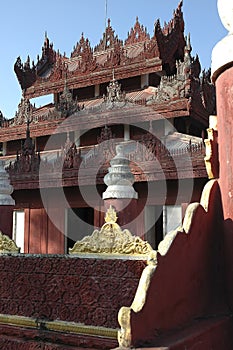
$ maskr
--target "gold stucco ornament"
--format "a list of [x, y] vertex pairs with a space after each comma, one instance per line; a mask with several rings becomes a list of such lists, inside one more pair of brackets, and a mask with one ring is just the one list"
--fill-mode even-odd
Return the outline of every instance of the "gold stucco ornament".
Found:
[[14, 241], [11, 239], [6, 235], [2, 234], [1, 230], [0, 232], [0, 254], [5, 253], [18, 253], [20, 252], [20, 248], [18, 248]]
[[120, 226], [116, 223], [117, 219], [117, 215], [115, 210], [111, 205], [105, 216], [105, 223], [100, 230], [94, 230], [91, 236], [87, 236], [80, 240], [75, 243], [72, 249], [68, 249], [70, 254], [90, 253], [101, 254], [115, 254], [126, 255], [145, 256], [146, 259], [149, 253], [153, 250], [149, 243], [141, 239], [140, 237], [132, 235], [128, 229], [122, 230]]

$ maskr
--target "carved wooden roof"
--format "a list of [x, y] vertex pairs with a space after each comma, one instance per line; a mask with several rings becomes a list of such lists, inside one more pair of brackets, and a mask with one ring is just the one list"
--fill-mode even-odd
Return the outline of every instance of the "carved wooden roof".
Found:
[[[38, 153], [33, 149], [32, 154], [25, 156], [23, 152], [15, 158], [13, 157], [2, 157], [8, 167], [11, 182], [15, 190], [17, 189], [38, 188], [40, 179], [40, 186], [49, 187], [60, 186], [62, 180], [62, 186], [77, 186], [93, 184], [93, 178], [95, 178], [97, 184], [103, 184], [103, 179], [108, 170], [110, 160], [115, 156], [115, 152], [116, 146], [119, 142], [115, 138], [109, 139], [90, 147], [76, 147], [69, 139], [69, 133], [65, 145], [59, 150], [50, 151]], [[130, 167], [136, 182], [164, 180], [164, 176], [168, 179], [187, 178], [203, 178], [207, 177], [204, 159], [205, 155], [205, 148], [202, 139], [200, 138], [178, 133], [174, 133], [158, 140], [149, 132], [138, 141], [130, 141], [124, 144], [131, 162]]]
[[[59, 103], [55, 104], [51, 104], [38, 108], [33, 107], [27, 98], [21, 100], [15, 118], [8, 120], [2, 120], [0, 128], [0, 136], [2, 142], [11, 140], [24, 138], [25, 132], [25, 124], [26, 120], [30, 119], [31, 125], [31, 133], [32, 137], [44, 135], [49, 135], [55, 131], [61, 122], [64, 126], [64, 121], [67, 116], [77, 115], [77, 118], [71, 118], [67, 124], [67, 131], [83, 129], [88, 129], [91, 123], [92, 127], [104, 125], [106, 117], [110, 124], [127, 122], [129, 123], [140, 122], [164, 118], [191, 117], [207, 128], [209, 115], [215, 114], [215, 89], [210, 80], [210, 76], [209, 72], [203, 72], [201, 78], [199, 77], [200, 71], [200, 65], [198, 57], [194, 59], [190, 56], [190, 51], [186, 48], [186, 57], [184, 61], [177, 61], [177, 74], [173, 76], [162, 76], [159, 85], [156, 87], [152, 86], [136, 91], [125, 93], [121, 90], [120, 84], [114, 79], [109, 83], [106, 96], [80, 101], [73, 99], [66, 83]], [[75, 120], [75, 125], [70, 121]]]
[[29, 57], [24, 64], [18, 56], [14, 68], [25, 97], [30, 98], [47, 94], [62, 92], [64, 85], [64, 80], [66, 77], [68, 88], [73, 89], [108, 82], [111, 78], [113, 67], [115, 70], [116, 78], [121, 79], [157, 71], [161, 71], [165, 66], [169, 73], [174, 71], [177, 59], [183, 60], [185, 43], [184, 32], [184, 25], [181, 2], [178, 7], [174, 12], [172, 20], [162, 28], [157, 20], [153, 35], [151, 38], [144, 26], [140, 24], [137, 17], [134, 27], [130, 31], [125, 41], [120, 40], [113, 29], [109, 19], [106, 29], [100, 42], [94, 49], [91, 48], [89, 40], [82, 34], [80, 40], [75, 46], [70, 58], [63, 56], [54, 50], [52, 45], [46, 35], [41, 57], [38, 57], [37, 63], [31, 62]]

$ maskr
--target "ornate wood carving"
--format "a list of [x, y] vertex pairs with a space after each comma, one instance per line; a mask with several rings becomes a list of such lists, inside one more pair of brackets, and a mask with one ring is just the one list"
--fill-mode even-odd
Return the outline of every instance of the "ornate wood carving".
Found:
[[[135, 74], [140, 69], [144, 74], [154, 66], [155, 70], [158, 69], [158, 63], [155, 58], [164, 64], [169, 74], [175, 72], [175, 63], [177, 58], [183, 59], [185, 42], [183, 33], [184, 29], [183, 17], [181, 9], [183, 3], [180, 3], [177, 9], [174, 13], [173, 19], [161, 29], [159, 22], [156, 23], [153, 37], [151, 39], [144, 26], [139, 23], [138, 19], [125, 40], [125, 44], [119, 39], [112, 28], [109, 19], [106, 29], [100, 42], [93, 50], [88, 39], [85, 39], [83, 35], [71, 54], [71, 58], [69, 59], [59, 53], [54, 51], [52, 45], [46, 35], [41, 57], [36, 64], [30, 65], [30, 57], [23, 66], [19, 57], [15, 64], [15, 71], [26, 97], [39, 96], [49, 89], [49, 93], [56, 93], [63, 90], [64, 85], [64, 78], [67, 77], [68, 89], [71, 84], [77, 88], [89, 84], [90, 74], [95, 71], [95, 75], [91, 80], [91, 84], [99, 84], [106, 81], [106, 75], [102, 74], [104, 69], [109, 68], [118, 67], [126, 70], [129, 65], [132, 72], [132, 64], [136, 62], [139, 66], [136, 69]], [[149, 64], [145, 65], [145, 59], [152, 60]], [[82, 77], [82, 80], [73, 81], [78, 77]], [[132, 46], [137, 45], [136, 51]], [[161, 70], [161, 64], [159, 66]]]
[[116, 103], [121, 102], [125, 102], [125, 92], [122, 92], [121, 88], [121, 84], [114, 78], [114, 72], [113, 74], [113, 78], [112, 80], [107, 87], [107, 93], [106, 97], [104, 94], [104, 101], [108, 104], [113, 105]]
[[[39, 168], [43, 174], [49, 174], [49, 178], [56, 175], [58, 171], [62, 173], [64, 186], [70, 186], [78, 185], [77, 177], [80, 166], [88, 170], [91, 176], [96, 176], [96, 183], [103, 183], [103, 178], [107, 171], [110, 162], [116, 154], [115, 150], [117, 142], [109, 126], [106, 126], [101, 129], [100, 136], [97, 138], [98, 144], [94, 145], [92, 149], [88, 148], [88, 152], [85, 147], [79, 148], [70, 140], [68, 132], [66, 143], [57, 154], [56, 159], [50, 163], [45, 159], [41, 159], [40, 152], [36, 153], [32, 142], [28, 137], [26, 142], [27, 147], [23, 146], [21, 152], [16, 158], [15, 162], [10, 164], [7, 169], [10, 175], [11, 182], [15, 188], [19, 187], [24, 188], [30, 187], [34, 182], [34, 186], [38, 187], [39, 173]], [[175, 178], [177, 171], [174, 163], [174, 159], [180, 164], [181, 168], [186, 156], [190, 157], [195, 164], [199, 164], [199, 168], [189, 169], [199, 177], [202, 171], [202, 176], [206, 176], [204, 161], [205, 150], [202, 140], [199, 144], [191, 143], [181, 148], [168, 150], [163, 143], [156, 138], [152, 133], [148, 132], [148, 134], [143, 135], [140, 141], [135, 144], [135, 149], [129, 153], [129, 160], [135, 164], [143, 163], [143, 169], [147, 169], [147, 176], [143, 175], [142, 171], [136, 165], [132, 166], [132, 170], [135, 177], [135, 181], [142, 181], [155, 180], [160, 178], [160, 174], [154, 166], [154, 161], [159, 161], [161, 165], [166, 178]], [[88, 178], [84, 180], [79, 177], [79, 180], [88, 185]]]
[[129, 45], [134, 44], [138, 42], [142, 42], [150, 39], [150, 37], [148, 33], [147, 34], [147, 29], [142, 25], [139, 23], [138, 18], [137, 16], [136, 18], [136, 22], [133, 28], [132, 27], [129, 33], [128, 32], [128, 37], [125, 41], [125, 45]]
[[21, 101], [18, 106], [18, 110], [15, 115], [15, 117], [11, 124], [12, 125], [21, 125], [27, 123], [28, 120], [31, 121], [33, 117], [33, 112], [35, 109], [28, 99], [26, 98], [22, 98]]
[[65, 117], [65, 118], [79, 110], [83, 109], [85, 107], [81, 107], [77, 102], [77, 99], [74, 99], [72, 95], [72, 94], [67, 87], [66, 80], [65, 83], [64, 89], [62, 93], [59, 97], [59, 101], [55, 104], [55, 108], [60, 112], [61, 112], [61, 117]]
[[20, 252], [20, 248], [18, 248], [14, 241], [7, 236], [5, 235], [0, 231], [0, 254], [5, 253], [18, 253]]
[[118, 37], [119, 36], [115, 35], [115, 31], [112, 28], [110, 19], [108, 19], [108, 24], [105, 31], [103, 35], [103, 38], [101, 39], [99, 44], [95, 47], [94, 51], [97, 52], [105, 51], [107, 49], [113, 48], [115, 44], [119, 43], [122, 44], [122, 41], [118, 39]]
[[80, 149], [80, 147], [77, 151], [77, 148], [74, 142], [71, 141], [69, 137], [69, 133], [67, 133], [67, 140], [66, 140], [64, 148], [62, 146], [61, 155], [61, 161], [63, 164], [63, 169], [78, 169], [82, 161]]
[[14, 66], [14, 69], [22, 89], [25, 90], [33, 84], [37, 79], [37, 77], [41, 77], [56, 61], [57, 55], [53, 48], [53, 44], [49, 42], [46, 32], [45, 36], [44, 45], [42, 48], [42, 54], [40, 59], [38, 55], [38, 60], [36, 66], [32, 60], [32, 67], [30, 61], [30, 57], [28, 56], [27, 60], [23, 65], [20, 57], [18, 57]]
[[83, 32], [80, 40], [76, 45], [76, 46], [71, 54], [71, 58], [75, 58], [75, 57], [79, 58], [78, 67], [76, 70], [78, 70], [82, 73], [84, 73], [87, 71], [93, 71], [95, 70], [97, 66], [96, 59], [93, 55], [93, 49], [91, 48], [89, 40], [84, 38], [83, 34]]
[[207, 128], [208, 137], [209, 138], [204, 140], [206, 147], [205, 165], [206, 165], [207, 172], [209, 179], [215, 179], [219, 178], [219, 165], [218, 144], [218, 140], [217, 121], [217, 117], [212, 115], [211, 117], [210, 115], [210, 124], [208, 130]]
[[35, 146], [30, 136], [30, 132], [29, 125], [30, 123], [28, 119], [27, 124], [26, 138], [22, 146], [20, 154], [17, 153], [16, 159], [14, 163], [12, 165], [11, 161], [8, 167], [7, 168], [8, 173], [9, 171], [10, 177], [19, 174], [22, 176], [23, 174], [25, 175], [29, 173], [33, 176], [38, 173], [40, 164], [40, 152], [36, 153], [35, 150]]

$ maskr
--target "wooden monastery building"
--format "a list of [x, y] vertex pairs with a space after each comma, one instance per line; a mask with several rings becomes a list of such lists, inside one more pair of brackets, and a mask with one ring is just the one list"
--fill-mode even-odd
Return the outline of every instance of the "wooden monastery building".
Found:
[[[149, 34], [138, 18], [124, 42], [116, 35], [109, 20], [99, 44], [94, 49], [82, 33], [69, 58], [55, 51], [46, 34], [41, 54], [35, 63], [28, 58], [24, 64], [18, 56], [14, 69], [22, 90], [22, 98], [14, 118], [8, 120], [1, 115], [0, 135], [2, 159], [5, 163], [14, 190], [12, 195], [16, 206], [7, 209], [14, 215], [6, 230], [9, 235], [13, 231], [13, 236], [22, 252], [63, 254], [79, 239], [93, 231], [93, 227], [100, 227], [103, 223], [105, 206], [102, 195], [106, 188], [103, 180], [116, 153], [116, 146], [121, 143], [130, 162], [130, 168], [135, 180], [134, 187], [138, 195], [133, 212], [126, 210], [119, 220], [127, 227], [134, 218], [134, 233], [148, 240], [155, 249], [168, 230], [176, 228], [182, 218], [183, 212], [189, 202], [197, 200], [207, 179], [204, 159], [205, 155], [204, 139], [210, 115], [215, 114], [215, 89], [210, 80], [210, 72], [202, 72], [198, 56], [192, 57], [190, 37], [184, 35], [184, 22], [181, 2], [176, 9], [170, 22], [162, 27], [158, 19], [155, 23], [153, 33]], [[29, 100], [43, 95], [53, 95], [53, 102], [37, 108]]]

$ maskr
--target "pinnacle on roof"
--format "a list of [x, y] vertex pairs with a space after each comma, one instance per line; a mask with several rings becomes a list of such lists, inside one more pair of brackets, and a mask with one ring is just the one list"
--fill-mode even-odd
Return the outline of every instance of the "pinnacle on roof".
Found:
[[[157, 63], [150, 63], [155, 65], [154, 71], [162, 70], [162, 67], [166, 67], [167, 74], [174, 74], [175, 68], [175, 63], [177, 59], [183, 60], [185, 43], [184, 36], [184, 26], [183, 15], [181, 10], [182, 4], [182, 0], [178, 6], [171, 21], [162, 29], [159, 20], [156, 23], [153, 37], [151, 39], [146, 28], [139, 23], [138, 17], [125, 42], [119, 39], [112, 27], [110, 19], [108, 19], [107, 25], [99, 44], [92, 50], [89, 40], [84, 38], [83, 32], [79, 41], [71, 54], [72, 60], [54, 51], [53, 44], [50, 43], [46, 32], [41, 58], [39, 57], [36, 65], [30, 63], [30, 57], [23, 65], [20, 58], [17, 59], [14, 68], [21, 87], [25, 92], [26, 97], [31, 98], [47, 94], [62, 92], [64, 83], [63, 80], [65, 72], [67, 70], [67, 85], [72, 78], [72, 89], [78, 89], [79, 85], [90, 84], [89, 79], [92, 85], [100, 82], [105, 83], [109, 82], [109, 76], [113, 68], [117, 71], [123, 66], [125, 71], [135, 63], [136, 63], [135, 69], [130, 71], [131, 76], [137, 75], [139, 66], [146, 74], [152, 72], [152, 66], [145, 64], [145, 60], [148, 60], [157, 58]], [[95, 76], [92, 80], [89, 75], [95, 72]], [[40, 86], [42, 83], [46, 85], [42, 89]], [[82, 83], [79, 78], [82, 74]], [[104, 74], [103, 70], [109, 71]]]

